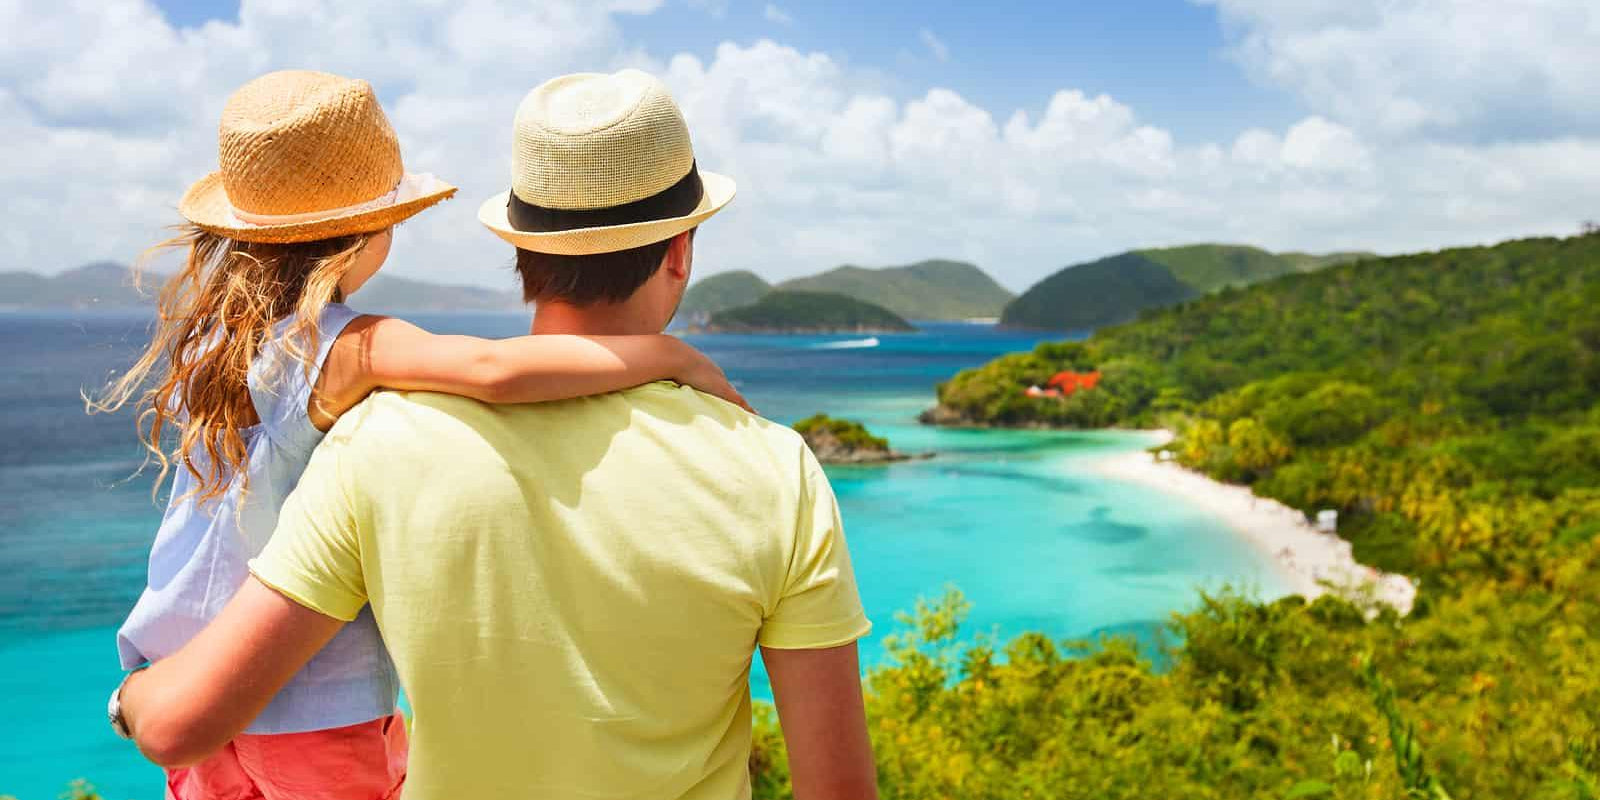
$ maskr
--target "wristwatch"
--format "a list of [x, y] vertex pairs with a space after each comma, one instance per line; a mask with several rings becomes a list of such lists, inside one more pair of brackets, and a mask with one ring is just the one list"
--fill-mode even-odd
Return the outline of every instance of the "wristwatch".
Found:
[[129, 679], [144, 667], [142, 666], [128, 673], [118, 685], [109, 698], [107, 712], [109, 722], [114, 732], [123, 739], [131, 739], [132, 735], [122, 711], [120, 695]]

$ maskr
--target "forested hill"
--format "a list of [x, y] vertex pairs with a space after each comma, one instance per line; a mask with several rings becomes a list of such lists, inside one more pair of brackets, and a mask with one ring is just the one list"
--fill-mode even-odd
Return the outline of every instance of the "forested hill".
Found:
[[[1181, 463], [1307, 511], [1333, 508], [1360, 561], [1417, 578], [1419, 603], [1405, 619], [1386, 611], [1365, 622], [1358, 606], [1330, 596], [1259, 603], [1227, 594], [1204, 596], [1178, 619], [1168, 666], [1155, 670], [1123, 644], [1057, 644], [1037, 634], [964, 646], [950, 632], [963, 607], [957, 597], [918, 609], [913, 633], [895, 637], [895, 662], [869, 677], [868, 708], [882, 783], [901, 797], [1004, 798], [1369, 798], [1583, 800], [1600, 794], [1600, 570], [1600, 234], [1570, 239], [1537, 239], [1345, 264], [1197, 299], [1075, 342], [1047, 344], [960, 374], [939, 388], [942, 418], [970, 422], [1086, 426], [1165, 424], [1179, 435], [1169, 447]], [[1060, 397], [1027, 398], [1023, 391], [1064, 369], [1102, 371], [1098, 385]], [[770, 743], [752, 763], [780, 763]], [[758, 773], [758, 798], [770, 784], [770, 770]]]
[[771, 284], [749, 270], [736, 270], [708, 276], [693, 283], [685, 293], [676, 315], [682, 320], [692, 320], [727, 309], [754, 303], [771, 290]]
[[767, 294], [753, 304], [724, 310], [712, 315], [705, 329], [710, 332], [749, 333], [859, 333], [908, 332], [916, 330], [907, 321], [883, 307], [839, 294], [777, 290]]
[[1312, 271], [1335, 264], [1371, 257], [1364, 253], [1338, 253], [1323, 255], [1296, 253], [1275, 254], [1252, 246], [1200, 244], [1173, 248], [1137, 250], [1062, 269], [1033, 286], [1006, 307], [1001, 322], [1007, 326], [1065, 330], [1094, 328], [1126, 321], [1145, 309], [1164, 307], [1225, 288], [1243, 286], [1287, 274]]
[[887, 308], [903, 318], [918, 320], [955, 320], [998, 317], [1013, 295], [974, 264], [945, 260], [928, 260], [905, 266], [871, 269], [847, 265], [813, 276], [784, 281], [776, 287], [785, 290], [837, 293]]
[[[1037, 353], [1008, 356], [960, 374], [940, 388], [940, 398], [947, 411], [968, 421], [997, 424], [1041, 423], [1077, 426], [1154, 423], [1164, 411], [1187, 410], [1256, 382], [1326, 373], [1412, 403], [1428, 402], [1471, 419], [1506, 419], [1586, 409], [1600, 390], [1600, 304], [1600, 236], [1531, 240], [1356, 262], [1191, 300], [1134, 322], [1102, 329], [1082, 344], [1046, 345]], [[1023, 389], [1068, 366], [1100, 366], [1106, 373], [1099, 393], [1084, 393], [1065, 403], [1023, 397]]]

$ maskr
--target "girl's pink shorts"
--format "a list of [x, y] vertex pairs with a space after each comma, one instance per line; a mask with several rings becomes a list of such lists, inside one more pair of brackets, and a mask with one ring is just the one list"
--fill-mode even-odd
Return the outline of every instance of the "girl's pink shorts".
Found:
[[265, 735], [241, 734], [210, 759], [194, 766], [169, 771], [167, 797], [172, 800], [387, 800], [398, 796], [405, 777], [408, 741], [403, 718], [397, 713], [391, 716], [341, 728], [301, 733]]

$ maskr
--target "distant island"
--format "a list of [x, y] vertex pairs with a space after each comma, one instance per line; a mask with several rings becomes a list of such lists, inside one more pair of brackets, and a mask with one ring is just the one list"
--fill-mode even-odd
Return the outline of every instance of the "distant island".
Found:
[[841, 465], [865, 465], [910, 460], [912, 456], [893, 450], [887, 439], [873, 435], [861, 424], [852, 420], [838, 419], [819, 413], [792, 426], [803, 438], [821, 463]]
[[[933, 259], [907, 265], [872, 269], [849, 265], [774, 285], [747, 269], [721, 273], [696, 281], [686, 292], [675, 320], [696, 329], [710, 331], [779, 330], [790, 332], [875, 332], [912, 330], [907, 320], [998, 320], [1002, 326], [1054, 330], [1092, 329], [1131, 320], [1144, 310], [1171, 306], [1225, 289], [1372, 257], [1369, 253], [1273, 253], [1250, 246], [1202, 244], [1171, 248], [1138, 250], [1059, 270], [1015, 297], [980, 268], [967, 262]], [[127, 265], [99, 261], [51, 277], [31, 272], [0, 272], [0, 309], [117, 309], [149, 306], [165, 275], [146, 275], [143, 295], [133, 288]], [[435, 283], [379, 274], [356, 300], [360, 307], [382, 312], [435, 311], [522, 311], [526, 307], [517, 291]], [[785, 296], [764, 305], [765, 298], [779, 294], [812, 296], [808, 302]], [[888, 312], [888, 317], [841, 300]], [[816, 296], [840, 298], [823, 304]]]
[[678, 309], [677, 319], [692, 322], [697, 319], [702, 323], [711, 315], [724, 310], [752, 304], [772, 290], [772, 285], [754, 273], [747, 270], [736, 270], [706, 277], [695, 282], [687, 289]]
[[699, 330], [714, 333], [779, 333], [788, 334], [913, 332], [917, 329], [903, 318], [883, 307], [839, 294], [776, 290], [765, 295], [752, 304], [723, 310], [711, 315], [709, 319]]
[[[168, 276], [158, 273], [143, 275], [142, 286], [136, 289], [129, 266], [113, 262], [96, 262], [51, 276], [22, 271], [0, 272], [0, 308], [39, 310], [56, 309], [135, 309], [153, 306], [155, 297]], [[434, 283], [380, 274], [360, 292], [354, 302], [361, 308], [381, 312], [432, 311], [521, 311], [527, 309], [518, 291]]]
[[1008, 327], [1063, 330], [1090, 329], [1129, 321], [1146, 309], [1166, 307], [1227, 288], [1245, 286], [1283, 275], [1309, 272], [1337, 264], [1373, 257], [1371, 253], [1336, 253], [1319, 256], [1301, 253], [1272, 253], [1259, 248], [1239, 245], [1200, 244], [1174, 248], [1135, 250], [1087, 263], [1066, 267], [1040, 281], [1009, 304], [1001, 316], [1001, 324]]
[[1331, 266], [1376, 257], [1367, 252], [1342, 252], [1319, 255], [1295, 252], [1275, 253], [1247, 245], [1199, 244], [1178, 247], [1136, 250], [1060, 269], [1016, 297], [974, 264], [935, 258], [908, 265], [872, 269], [847, 264], [816, 275], [771, 284], [748, 269], [722, 273], [695, 282], [686, 293], [677, 317], [680, 322], [706, 330], [713, 329], [712, 318], [719, 313], [755, 304], [772, 292], [818, 292], [839, 295], [884, 308], [905, 320], [997, 320], [1004, 327], [1051, 330], [1087, 330], [1129, 321], [1148, 309], [1169, 307], [1226, 289], [1246, 286], [1285, 275], [1307, 273]]
[[22, 271], [0, 272], [0, 308], [27, 309], [104, 309], [134, 308], [151, 305], [166, 275], [146, 275], [142, 292], [134, 286], [129, 267], [113, 262], [94, 262], [51, 276]]
[[838, 293], [883, 307], [908, 320], [960, 320], [997, 317], [1015, 296], [972, 263], [934, 259], [903, 266], [872, 269], [849, 265], [841, 266], [818, 275], [784, 281], [776, 286], [778, 290]]
[[723, 273], [701, 279], [688, 288], [676, 318], [686, 324], [703, 326], [718, 312], [753, 304], [772, 291], [823, 293], [840, 295], [887, 309], [904, 320], [953, 321], [997, 318], [1014, 295], [975, 265], [964, 262], [934, 259], [908, 265], [872, 269], [847, 264], [816, 275], [783, 281], [775, 286], [746, 269]]

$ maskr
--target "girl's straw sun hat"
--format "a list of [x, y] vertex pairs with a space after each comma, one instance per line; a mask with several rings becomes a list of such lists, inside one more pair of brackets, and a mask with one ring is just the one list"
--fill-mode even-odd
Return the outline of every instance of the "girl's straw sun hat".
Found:
[[610, 74], [574, 74], [553, 79], [532, 90], [520, 104], [514, 121], [511, 189], [486, 200], [479, 209], [479, 220], [499, 237], [523, 250], [563, 255], [582, 255], [620, 251], [658, 242], [695, 227], [724, 207], [736, 193], [733, 179], [697, 168], [684, 118], [665, 86], [657, 79], [636, 69]]
[[405, 173], [396, 136], [369, 83], [320, 72], [279, 70], [254, 79], [233, 93], [224, 107], [219, 133], [219, 170], [192, 184], [178, 205], [181, 215], [200, 228], [230, 238], [253, 242], [283, 243], [302, 242], [377, 231], [398, 223], [455, 194], [456, 188], [429, 175]]

